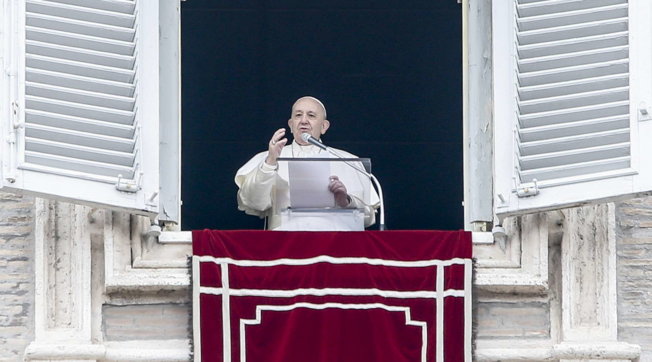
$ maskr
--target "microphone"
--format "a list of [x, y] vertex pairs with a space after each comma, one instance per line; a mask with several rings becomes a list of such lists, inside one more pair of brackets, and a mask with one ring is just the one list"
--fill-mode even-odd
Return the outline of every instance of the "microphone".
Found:
[[305, 142], [307, 142], [323, 150], [327, 150], [327, 146], [326, 146], [318, 140], [316, 139], [308, 133], [302, 133], [301, 135], [301, 139]]
[[[359, 167], [345, 160], [345, 164], [346, 164], [358, 172], [370, 178], [370, 179], [375, 185], [377, 189], [379, 195], [380, 203], [380, 217], [379, 230], [386, 230], [384, 208], [384, 200], [383, 195], [382, 188], [378, 180], [374, 175]], [[301, 139], [305, 142], [307, 142], [323, 150], [327, 151], [338, 158], [346, 158], [331, 148], [328, 147], [313, 137], [308, 133], [301, 133]]]

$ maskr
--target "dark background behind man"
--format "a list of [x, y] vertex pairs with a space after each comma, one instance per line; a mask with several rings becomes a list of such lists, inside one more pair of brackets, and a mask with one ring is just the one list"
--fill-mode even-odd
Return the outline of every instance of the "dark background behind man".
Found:
[[372, 157], [374, 173], [382, 183], [385, 196], [387, 226], [391, 229], [458, 229], [463, 227], [462, 135], [461, 6], [453, 0], [367, 1], [333, 0], [270, 0], [248, 1], [220, 0], [194, 0], [182, 2], [183, 140], [182, 171], [183, 229], [261, 229], [262, 221], [237, 210], [234, 172], [253, 154], [265, 149], [271, 133], [288, 120], [292, 101], [303, 95], [314, 95], [325, 103], [332, 126], [323, 141], [328, 145], [346, 149], [362, 157]]

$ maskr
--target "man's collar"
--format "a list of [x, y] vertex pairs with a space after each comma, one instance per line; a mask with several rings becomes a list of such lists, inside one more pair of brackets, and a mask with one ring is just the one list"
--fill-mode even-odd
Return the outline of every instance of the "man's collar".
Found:
[[292, 144], [291, 145], [292, 149], [298, 153], [309, 154], [316, 154], [321, 152], [321, 149], [311, 144], [307, 145], [301, 145], [294, 140]]

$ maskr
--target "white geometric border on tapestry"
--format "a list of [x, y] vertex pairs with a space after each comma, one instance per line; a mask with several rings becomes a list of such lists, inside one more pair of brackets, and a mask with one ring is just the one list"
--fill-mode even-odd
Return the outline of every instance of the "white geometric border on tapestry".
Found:
[[246, 334], [245, 325], [257, 325], [261, 324], [262, 316], [262, 311], [287, 311], [302, 308], [320, 310], [336, 308], [339, 309], [382, 309], [393, 312], [404, 312], [407, 325], [421, 327], [422, 335], [421, 361], [426, 362], [427, 342], [427, 322], [412, 320], [411, 317], [410, 308], [404, 307], [388, 306], [380, 303], [358, 304], [330, 303], [317, 304], [311, 303], [297, 303], [290, 305], [260, 305], [256, 307], [256, 319], [240, 319], [240, 362], [246, 362]]
[[[238, 260], [230, 258], [218, 258], [210, 256], [193, 256], [193, 325], [195, 361], [201, 361], [201, 332], [199, 298], [200, 294], [217, 295], [222, 297], [223, 362], [230, 362], [232, 358], [231, 343], [230, 300], [230, 296], [251, 296], [287, 298], [303, 295], [314, 296], [378, 296], [388, 298], [418, 299], [416, 298], [434, 299], [436, 308], [436, 360], [443, 361], [444, 351], [443, 337], [444, 325], [444, 297], [464, 297], [464, 351], [465, 361], [471, 361], [471, 317], [472, 301], [471, 297], [472, 269], [472, 259], [455, 258], [448, 260], [399, 261], [359, 257], [339, 257], [323, 256], [301, 259], [280, 259], [264, 261], [256, 260]], [[435, 290], [406, 291], [384, 290], [373, 288], [302, 288], [290, 290], [256, 289], [230, 289], [228, 265], [244, 267], [268, 267], [284, 265], [293, 266], [304, 266], [318, 263], [341, 264], [357, 264], [411, 268], [419, 268], [433, 266], [437, 267]], [[421, 360], [425, 362], [427, 347], [427, 331], [425, 322], [411, 320], [409, 307], [388, 306], [380, 303], [358, 304], [327, 303], [322, 304], [297, 303], [290, 305], [278, 305], [272, 306], [260, 305], [256, 306], [256, 319], [240, 320], [240, 343], [241, 349], [240, 358], [242, 362], [246, 361], [244, 325], [260, 324], [262, 310], [274, 311], [300, 308], [323, 309], [329, 308], [352, 309], [364, 309], [379, 308], [391, 311], [401, 311], [406, 313], [406, 325], [417, 325], [422, 327], [422, 337]], [[220, 265], [222, 288], [202, 287], [200, 283], [200, 264], [206, 262]], [[464, 290], [451, 289], [444, 290], [444, 268], [453, 265], [464, 265]]]

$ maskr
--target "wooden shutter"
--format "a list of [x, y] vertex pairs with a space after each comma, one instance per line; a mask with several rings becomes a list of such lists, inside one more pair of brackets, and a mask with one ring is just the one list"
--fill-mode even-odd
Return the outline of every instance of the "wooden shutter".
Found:
[[146, 213], [155, 213], [158, 209], [158, 119], [159, 114], [158, 91], [158, 1], [136, 0], [27, 0], [13, 3], [13, 13], [19, 15], [12, 26], [16, 31], [13, 39], [16, 49], [12, 62], [17, 78], [14, 102], [18, 107], [17, 122], [9, 131], [15, 134], [16, 142], [12, 151], [16, 156], [2, 177], [5, 187]]
[[496, 176], [496, 211], [500, 214], [539, 210], [644, 193], [652, 189], [648, 170], [649, 156], [642, 153], [641, 140], [650, 139], [647, 104], [652, 104], [649, 88], [650, 71], [642, 65], [650, 60], [650, 30], [637, 24], [650, 12], [648, 1], [624, 0], [505, 0], [493, 4], [494, 73]]

